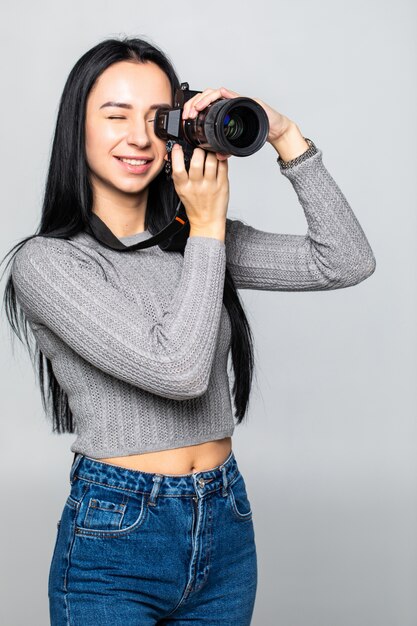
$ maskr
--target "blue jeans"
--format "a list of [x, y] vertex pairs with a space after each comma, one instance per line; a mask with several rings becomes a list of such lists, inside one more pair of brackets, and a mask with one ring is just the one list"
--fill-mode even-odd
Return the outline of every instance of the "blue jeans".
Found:
[[57, 626], [146, 626], [175, 624], [179, 626], [246, 626], [251, 623], [257, 586], [257, 560], [252, 512], [243, 478], [232, 450], [223, 463], [209, 470], [183, 475], [170, 475], [132, 470], [110, 464], [76, 453], [70, 472], [70, 491], [57, 526], [57, 534], [49, 572], [48, 590], [51, 626]]

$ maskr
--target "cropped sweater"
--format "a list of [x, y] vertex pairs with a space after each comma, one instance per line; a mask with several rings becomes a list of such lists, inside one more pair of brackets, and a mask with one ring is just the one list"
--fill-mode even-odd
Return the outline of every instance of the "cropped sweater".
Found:
[[[281, 291], [311, 291], [344, 288], [357, 284], [375, 272], [375, 258], [365, 235], [348, 202], [322, 161], [322, 150], [288, 168], [279, 167], [281, 172], [292, 184], [306, 217], [308, 228], [306, 235], [272, 233], [259, 230], [241, 221], [227, 218], [225, 241], [205, 236], [188, 237], [184, 252], [164, 251], [158, 246], [120, 253], [104, 246], [84, 230], [67, 240], [37, 236], [25, 243], [16, 255], [12, 267], [12, 278], [17, 298], [40, 350], [50, 359], [55, 377], [67, 395], [75, 426], [76, 438], [69, 450], [95, 458], [129, 455], [187, 446], [231, 436], [235, 425], [227, 366], [231, 335], [230, 319], [222, 301], [226, 264], [238, 289]], [[149, 230], [119, 239], [128, 245], [151, 236]]]

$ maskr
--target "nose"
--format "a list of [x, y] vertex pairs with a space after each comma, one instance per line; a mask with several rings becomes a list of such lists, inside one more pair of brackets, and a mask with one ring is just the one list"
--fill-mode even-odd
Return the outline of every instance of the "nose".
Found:
[[128, 144], [132, 145], [136, 145], [142, 148], [149, 146], [151, 142], [150, 133], [150, 124], [142, 119], [133, 119], [128, 127], [128, 131], [126, 139]]

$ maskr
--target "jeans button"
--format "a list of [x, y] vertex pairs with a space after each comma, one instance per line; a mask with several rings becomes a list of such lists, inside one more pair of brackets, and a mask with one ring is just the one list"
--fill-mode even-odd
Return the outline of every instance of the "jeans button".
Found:
[[205, 485], [205, 480], [202, 478], [201, 477], [198, 481], [198, 482], [200, 486], [200, 487], [204, 487]]

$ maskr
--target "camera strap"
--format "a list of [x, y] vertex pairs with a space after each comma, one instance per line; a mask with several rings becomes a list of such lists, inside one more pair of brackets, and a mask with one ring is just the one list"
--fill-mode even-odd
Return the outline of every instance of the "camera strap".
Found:
[[168, 251], [176, 251], [183, 250], [189, 233], [189, 221], [184, 207], [179, 200], [174, 218], [169, 224], [158, 233], [144, 240], [131, 245], [126, 245], [118, 239], [101, 218], [96, 214], [92, 212], [85, 230], [105, 247], [122, 252], [131, 251], [147, 248], [157, 245], [163, 250]]

